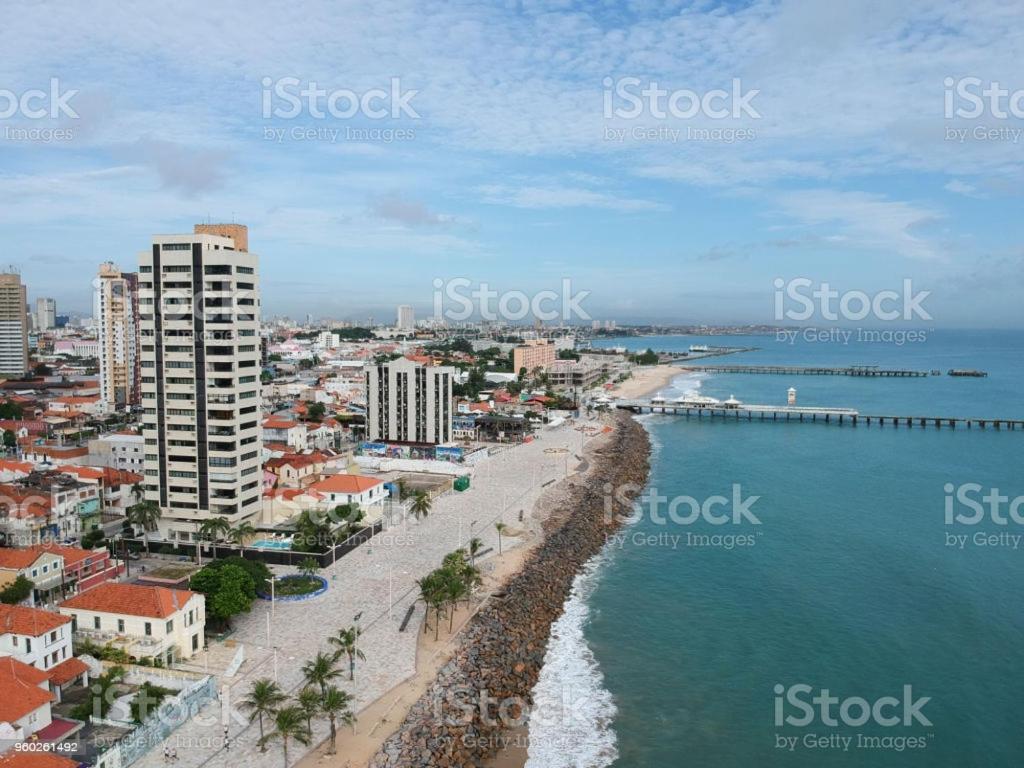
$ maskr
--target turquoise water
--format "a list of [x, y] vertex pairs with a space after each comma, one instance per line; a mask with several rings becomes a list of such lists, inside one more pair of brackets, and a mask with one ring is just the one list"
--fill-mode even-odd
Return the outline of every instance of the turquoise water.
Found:
[[[1024, 666], [1024, 541], [975, 543], [975, 533], [1024, 534], [1023, 524], [945, 525], [946, 484], [976, 483], [1014, 497], [1024, 495], [1024, 432], [1007, 432], [696, 421], [667, 416], [641, 417], [655, 444], [651, 485], [666, 497], [729, 495], [735, 483], [744, 497], [760, 496], [750, 509], [761, 524], [713, 525], [707, 522], [655, 524], [650, 515], [624, 530], [625, 539], [611, 543], [581, 596], [584, 651], [594, 653], [590, 681], [611, 693], [613, 757], [589, 764], [565, 760], [548, 765], [613, 765], [617, 768], [688, 766], [1011, 766], [1024, 761], [1024, 730], [1019, 725], [1020, 671]], [[683, 376], [666, 395], [691, 391], [754, 402], [784, 402], [787, 387], [796, 386], [800, 405], [848, 406], [886, 414], [1024, 417], [1024, 334], [945, 333], [903, 348], [807, 344], [784, 347], [765, 337], [626, 339], [611, 344], [684, 350], [692, 343], [761, 345], [761, 351], [721, 359], [730, 363], [863, 364], [919, 368], [973, 367], [990, 371], [988, 379], [867, 380], [833, 377]], [[775, 725], [776, 687], [798, 684], [873, 701], [912, 686], [913, 698], [930, 697], [921, 710], [931, 725], [823, 724], [820, 718], [805, 726]], [[949, 545], [949, 534], [972, 537], [962, 550]], [[848, 745], [810, 740], [849, 737]], [[787, 737], [798, 739], [793, 752], [781, 747]]]
[[253, 542], [250, 546], [254, 548], [268, 549], [287, 550], [291, 548], [291, 540], [279, 540], [261, 539]]

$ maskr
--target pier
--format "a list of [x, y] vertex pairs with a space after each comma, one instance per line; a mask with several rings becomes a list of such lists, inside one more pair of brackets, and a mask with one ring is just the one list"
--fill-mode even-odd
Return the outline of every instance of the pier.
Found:
[[622, 400], [615, 403], [615, 407], [635, 413], [663, 413], [701, 419], [705, 418], [738, 421], [756, 421], [818, 423], [842, 426], [856, 426], [860, 425], [901, 428], [959, 428], [1004, 431], [1024, 431], [1024, 419], [886, 415], [868, 415], [849, 408], [781, 406], [749, 404], [728, 405], [724, 404], [712, 405], [694, 402], [664, 402], [645, 399], [641, 400]]
[[877, 366], [869, 366], [865, 365], [838, 367], [806, 366], [744, 365], [679, 365], [682, 370], [692, 372], [725, 373], [740, 374], [841, 376], [873, 378], [916, 378], [929, 376], [930, 372], [907, 369], [884, 369]]

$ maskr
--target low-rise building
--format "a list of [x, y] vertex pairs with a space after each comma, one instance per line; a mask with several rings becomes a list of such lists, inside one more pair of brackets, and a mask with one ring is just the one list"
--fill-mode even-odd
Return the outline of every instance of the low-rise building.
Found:
[[278, 443], [287, 445], [295, 451], [303, 451], [307, 445], [307, 429], [305, 424], [289, 419], [277, 417], [270, 417], [264, 421], [262, 426], [264, 443]]
[[357, 504], [361, 507], [368, 507], [382, 502], [387, 495], [387, 491], [382, 481], [376, 478], [362, 475], [341, 474], [327, 476], [322, 480], [310, 486], [310, 490], [320, 495], [331, 507], [344, 504]]
[[23, 663], [47, 672], [73, 657], [71, 623], [70, 618], [59, 613], [26, 606], [0, 604], [0, 656], [11, 656]]
[[60, 612], [71, 617], [75, 634], [97, 643], [112, 645], [123, 650], [135, 659], [157, 659], [169, 665], [178, 660], [191, 658], [204, 645], [205, 599], [202, 594], [188, 590], [120, 583], [106, 583], [63, 602], [59, 607]]
[[55, 697], [49, 690], [49, 678], [47, 673], [17, 660], [12, 656], [0, 657], [0, 705], [0, 726], [6, 725], [4, 737], [15, 742], [27, 739], [50, 725], [52, 721], [51, 704]]

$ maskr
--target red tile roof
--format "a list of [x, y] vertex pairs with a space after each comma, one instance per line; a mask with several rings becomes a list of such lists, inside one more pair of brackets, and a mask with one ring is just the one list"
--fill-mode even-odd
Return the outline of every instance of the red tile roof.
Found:
[[80, 765], [77, 761], [52, 752], [33, 752], [15, 751], [13, 749], [0, 756], [0, 768], [76, 768]]
[[20, 570], [29, 567], [40, 557], [40, 553], [33, 549], [24, 549], [0, 548], [0, 568], [7, 569]]
[[36, 668], [18, 661], [11, 657], [0, 657], [0, 689], [4, 694], [0, 699], [0, 722], [13, 723], [52, 701], [54, 697], [48, 690], [44, 690], [38, 686], [47, 681], [48, 677], [46, 673]]
[[61, 686], [71, 681], [89, 671], [89, 667], [80, 659], [76, 657], [71, 657], [50, 669], [48, 673], [50, 682], [56, 686]]
[[311, 486], [311, 489], [323, 493], [361, 493], [383, 483], [378, 479], [360, 475], [338, 474], [327, 477]]
[[298, 422], [292, 420], [276, 418], [272, 418], [264, 421], [262, 425], [264, 429], [281, 430], [287, 430], [298, 426]]
[[198, 594], [189, 590], [172, 589], [161, 587], [107, 582], [63, 602], [59, 607], [63, 609], [75, 609], [164, 619], [169, 617], [185, 606], [189, 599]]
[[70, 622], [70, 617], [49, 611], [18, 605], [12, 605], [0, 604], [0, 635], [11, 633], [26, 636], [39, 637], [61, 626]]

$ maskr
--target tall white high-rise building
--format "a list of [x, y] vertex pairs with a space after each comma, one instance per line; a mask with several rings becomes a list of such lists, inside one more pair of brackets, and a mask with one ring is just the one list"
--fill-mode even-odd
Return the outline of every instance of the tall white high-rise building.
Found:
[[146, 499], [158, 502], [162, 511], [160, 531], [166, 538], [194, 541], [202, 520], [223, 516], [233, 525], [255, 519], [262, 506], [262, 478], [259, 292], [257, 256], [248, 252], [247, 227], [235, 224], [197, 225], [193, 234], [154, 236], [151, 252], [140, 256], [139, 280], [141, 332], [141, 375]]
[[140, 380], [138, 278], [137, 273], [124, 273], [110, 261], [100, 265], [98, 276], [94, 282], [94, 313], [97, 323], [101, 400], [107, 412], [120, 411], [140, 402]]
[[453, 440], [452, 388], [455, 372], [454, 367], [425, 365], [403, 357], [389, 362], [364, 367], [367, 405], [366, 432], [368, 440], [389, 442], [443, 444]]
[[44, 331], [52, 329], [56, 327], [56, 301], [52, 298], [37, 298], [35, 315], [36, 319], [36, 329], [40, 331]]
[[413, 307], [408, 305], [399, 305], [397, 308], [397, 329], [402, 330], [411, 330], [415, 329], [415, 313]]
[[26, 287], [21, 282], [20, 274], [12, 269], [8, 272], [0, 273], [0, 377], [11, 378], [22, 378], [27, 374], [29, 361], [28, 350], [28, 320]]

